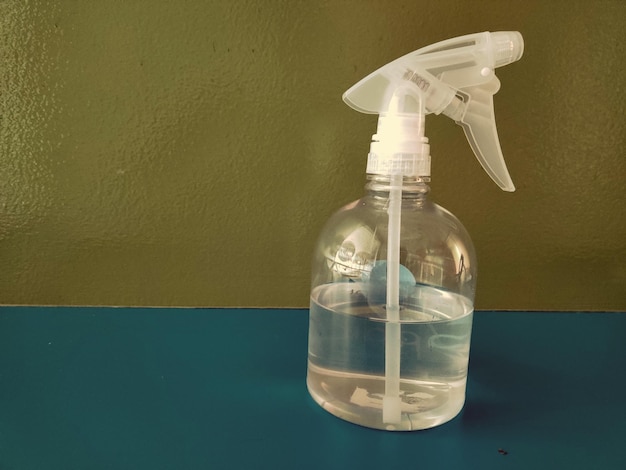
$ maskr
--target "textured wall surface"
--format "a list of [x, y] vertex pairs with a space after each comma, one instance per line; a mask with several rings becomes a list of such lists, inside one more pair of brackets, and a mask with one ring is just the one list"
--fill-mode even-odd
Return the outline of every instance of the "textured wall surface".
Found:
[[381, 65], [419, 47], [454, 36], [486, 30], [520, 30], [527, 46], [522, 61], [499, 70], [502, 88], [496, 97], [496, 114], [503, 151], [518, 192], [502, 193], [486, 176], [474, 158], [460, 128], [442, 117], [428, 117], [427, 128], [433, 155], [432, 198], [458, 216], [472, 234], [479, 257], [478, 309], [626, 310], [625, 120], [626, 102], [626, 1], [360, 1], [222, 0], [28, 1], [4, 0], [0, 2], [0, 304], [38, 304], [229, 306], [307, 306], [310, 257], [319, 230], [331, 212], [362, 194], [366, 154], [377, 118], [353, 112], [340, 101], [343, 91]]

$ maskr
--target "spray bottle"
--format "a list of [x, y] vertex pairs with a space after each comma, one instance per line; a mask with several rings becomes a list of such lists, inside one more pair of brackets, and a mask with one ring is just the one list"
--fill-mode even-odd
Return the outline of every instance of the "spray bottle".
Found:
[[495, 124], [493, 97], [500, 85], [494, 70], [522, 58], [523, 40], [520, 32], [484, 32], [446, 40], [403, 56], [367, 76], [343, 94], [344, 102], [359, 112], [379, 114], [377, 132], [373, 136], [368, 157], [366, 195], [336, 212], [322, 229], [313, 258], [307, 386], [314, 400], [329, 412], [345, 420], [368, 427], [389, 430], [414, 430], [432, 427], [451, 420], [461, 411], [465, 398], [476, 276], [476, 254], [468, 233], [454, 215], [427, 199], [430, 179], [430, 149], [423, 130], [426, 114], [447, 115], [462, 127], [476, 157], [490, 177], [505, 191], [515, 191], [503, 158]]

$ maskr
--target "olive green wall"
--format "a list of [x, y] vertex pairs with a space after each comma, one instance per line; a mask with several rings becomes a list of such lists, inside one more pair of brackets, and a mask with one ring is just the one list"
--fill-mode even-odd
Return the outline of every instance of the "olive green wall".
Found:
[[518, 192], [502, 193], [481, 170], [459, 128], [442, 116], [427, 119], [433, 157], [432, 198], [457, 215], [472, 234], [479, 257], [478, 309], [626, 310], [625, 123], [626, 2], [585, 0], [535, 1], [248, 1], [226, 0], [22, 1], [0, 0], [0, 304], [172, 305], [185, 306], [307, 306], [310, 257], [318, 230], [332, 211], [362, 194], [366, 153], [377, 118], [356, 113], [343, 104], [340, 94], [363, 76], [396, 57], [439, 40], [483, 30], [520, 30], [527, 44], [523, 60], [499, 70], [502, 88], [495, 100], [500, 141]]

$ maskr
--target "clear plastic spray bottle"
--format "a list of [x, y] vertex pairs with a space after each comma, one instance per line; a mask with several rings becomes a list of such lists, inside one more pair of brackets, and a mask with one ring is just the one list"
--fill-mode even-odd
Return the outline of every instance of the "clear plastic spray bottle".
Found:
[[456, 217], [428, 199], [430, 176], [430, 149], [423, 130], [426, 114], [444, 114], [462, 126], [473, 151], [484, 169], [504, 191], [515, 191], [500, 149], [493, 108], [493, 97], [500, 85], [494, 69], [519, 60], [524, 50], [520, 32], [484, 32], [447, 40], [421, 49], [389, 63], [360, 81], [344, 94], [344, 101], [357, 111], [379, 115], [377, 132], [372, 139], [367, 165], [366, 195], [335, 213], [321, 232], [313, 258], [307, 383], [310, 394], [327, 411], [350, 422], [377, 429], [394, 430], [416, 430], [435, 426], [453, 419], [464, 405], [476, 278], [476, 255], [469, 235]]

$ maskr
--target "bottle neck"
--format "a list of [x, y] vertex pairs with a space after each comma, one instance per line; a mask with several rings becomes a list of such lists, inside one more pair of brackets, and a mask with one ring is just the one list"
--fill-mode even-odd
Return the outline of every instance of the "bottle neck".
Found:
[[[402, 196], [403, 200], [411, 200], [424, 201], [430, 191], [430, 187], [428, 184], [430, 181], [430, 177], [403, 176], [402, 181]], [[384, 199], [388, 199], [391, 186], [391, 176], [367, 174], [367, 182], [365, 186], [368, 196]]]

